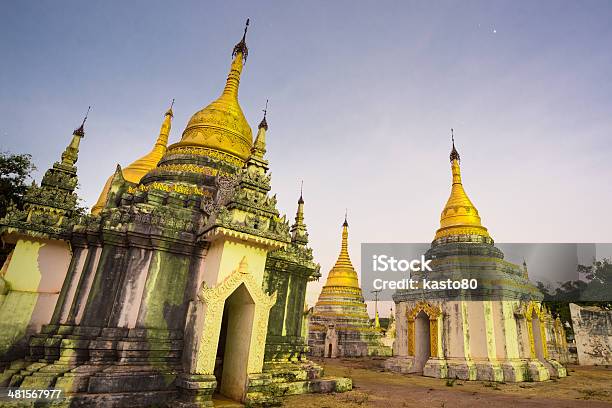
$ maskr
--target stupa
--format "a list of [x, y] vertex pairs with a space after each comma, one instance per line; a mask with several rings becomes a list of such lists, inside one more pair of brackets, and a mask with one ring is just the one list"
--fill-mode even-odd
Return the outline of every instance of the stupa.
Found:
[[391, 348], [383, 345], [381, 341], [382, 333], [380, 326], [373, 326], [370, 320], [359, 283], [358, 276], [352, 264], [348, 251], [348, 223], [346, 217], [342, 226], [342, 238], [340, 254], [335, 264], [328, 274], [326, 282], [310, 317], [308, 345], [312, 356], [327, 357], [342, 357], [387, 356], [391, 355]]
[[482, 224], [478, 211], [464, 190], [460, 170], [460, 156], [455, 147], [454, 136], [450, 156], [452, 179], [451, 194], [441, 214], [440, 226], [425, 257], [432, 260], [430, 264], [432, 271], [412, 273], [411, 278], [419, 282], [425, 278], [431, 281], [459, 280], [464, 279], [477, 281], [477, 287], [466, 290], [437, 290], [429, 289], [397, 291], [393, 296], [396, 307], [396, 338], [393, 357], [385, 362], [386, 368], [397, 371], [421, 373], [426, 376], [460, 379], [515, 382], [526, 381], [542, 381], [566, 375], [566, 369], [548, 355], [541, 293], [529, 281], [526, 269], [504, 260], [504, 254], [496, 247], [487, 229]]
[[[319, 276], [319, 267], [313, 259], [304, 222], [304, 200], [300, 197], [296, 219], [292, 227], [276, 208], [276, 196], [270, 195], [271, 180], [265, 155], [268, 124], [265, 110], [255, 140], [238, 101], [239, 82], [248, 53], [245, 28], [243, 37], [233, 49], [230, 71], [221, 96], [191, 116], [179, 142], [167, 146], [173, 112], [169, 108], [152, 151], [124, 169], [118, 165], [89, 216], [74, 216], [75, 163], [82, 130], [77, 130], [63, 160], [43, 178], [43, 186], [30, 189], [32, 205], [21, 212], [13, 211], [0, 224], [0, 233], [18, 243], [3, 269], [9, 291], [1, 298], [0, 315], [8, 315], [18, 294], [31, 303], [34, 311], [41, 309], [36, 301], [46, 300], [35, 321], [28, 315], [21, 319], [3, 359], [5, 368], [0, 379], [0, 386], [62, 389], [67, 403], [79, 406], [212, 406], [215, 393], [254, 406], [278, 405], [280, 396], [298, 393], [350, 390], [351, 380], [343, 378], [321, 378], [322, 369], [306, 359], [306, 341], [300, 334], [307, 282]], [[20, 289], [15, 271], [38, 279], [30, 282], [37, 294], [30, 297], [12, 292]], [[50, 281], [56, 297], [45, 296], [39, 283]], [[0, 321], [0, 332], [15, 322], [9, 318]]]

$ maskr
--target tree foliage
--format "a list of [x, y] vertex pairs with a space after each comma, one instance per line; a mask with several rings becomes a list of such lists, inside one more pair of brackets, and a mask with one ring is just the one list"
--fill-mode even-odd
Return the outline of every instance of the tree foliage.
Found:
[[31, 174], [36, 168], [32, 162], [32, 157], [28, 154], [12, 154], [8, 152], [0, 152], [0, 218], [5, 216], [7, 208], [13, 203], [20, 209], [23, 207], [23, 198], [28, 186], [28, 182], [31, 177]]
[[553, 290], [545, 285], [541, 281], [537, 283], [538, 288], [544, 295], [544, 303], [552, 313], [559, 316], [562, 322], [571, 322], [571, 318], [569, 308], [569, 303], [574, 303], [583, 306], [597, 306], [608, 310], [612, 310], [612, 260], [603, 258], [601, 261], [595, 261], [590, 265], [578, 265], [577, 270], [584, 279], [563, 282]]

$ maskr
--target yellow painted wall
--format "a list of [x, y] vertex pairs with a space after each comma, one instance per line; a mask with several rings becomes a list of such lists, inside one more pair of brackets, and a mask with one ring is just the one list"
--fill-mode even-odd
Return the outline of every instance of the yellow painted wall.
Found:
[[240, 242], [225, 239], [213, 242], [206, 256], [204, 263], [204, 271], [203, 278], [209, 287], [211, 287], [222, 281], [234, 271], [239, 264], [243, 257], [247, 258], [249, 272], [255, 279], [259, 283], [263, 282], [263, 277], [267, 253], [267, 250], [257, 246], [250, 245]]
[[21, 237], [17, 239], [15, 248], [2, 269], [4, 279], [9, 290], [0, 306], [0, 355], [3, 355], [18, 343], [24, 344], [27, 336], [39, 330], [42, 325], [49, 323], [69, 266], [71, 254], [69, 244], [62, 241], [44, 240], [26, 237]]

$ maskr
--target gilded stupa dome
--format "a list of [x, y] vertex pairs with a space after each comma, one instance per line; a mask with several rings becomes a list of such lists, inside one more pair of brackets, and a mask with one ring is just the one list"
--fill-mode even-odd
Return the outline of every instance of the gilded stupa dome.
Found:
[[342, 226], [342, 236], [341, 251], [335, 264], [329, 273], [324, 287], [348, 287], [358, 289], [360, 290], [357, 273], [354, 268], [350, 259], [348, 251], [348, 223], [346, 218]]
[[248, 53], [244, 35], [242, 39], [234, 48], [232, 62], [225, 87], [220, 97], [193, 115], [189, 121], [183, 133], [181, 141], [171, 146], [170, 150], [186, 147], [191, 147], [216, 150], [238, 158], [243, 161], [248, 160], [253, 142], [252, 130], [248, 123], [238, 102], [238, 92], [241, 72]]
[[240, 74], [242, 70], [243, 62], [242, 55], [236, 55], [224, 90], [220, 97], [193, 115], [189, 121], [183, 133], [181, 141], [171, 147], [202, 147], [221, 151], [237, 157], [244, 161], [248, 160], [253, 141], [252, 131], [238, 102], [238, 89]]
[[467, 195], [463, 187], [460, 169], [460, 157], [455, 147], [453, 138], [453, 144], [450, 156], [452, 177], [452, 186], [450, 196], [441, 214], [440, 221], [440, 228], [436, 231], [435, 239], [451, 236], [464, 235], [478, 235], [486, 238], [490, 238], [488, 231], [482, 224], [478, 211]]

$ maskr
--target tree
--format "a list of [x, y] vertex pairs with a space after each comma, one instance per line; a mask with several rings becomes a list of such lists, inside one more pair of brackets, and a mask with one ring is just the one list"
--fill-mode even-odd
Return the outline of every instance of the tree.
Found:
[[12, 154], [8, 152], [0, 152], [0, 218], [4, 217], [9, 206], [13, 203], [20, 209], [22, 209], [23, 203], [23, 198], [28, 186], [27, 182], [31, 174], [36, 168], [32, 162], [32, 157], [28, 154]]
[[[569, 303], [574, 303], [583, 306], [596, 306], [608, 310], [612, 310], [612, 260], [605, 258], [599, 261], [595, 261], [590, 265], [578, 265], [577, 271], [583, 276], [583, 280], [577, 280], [561, 282], [559, 286], [552, 292], [550, 288], [545, 285], [541, 282], [537, 283], [538, 288], [543, 293], [544, 297], [543, 302], [553, 314], [558, 314], [563, 322], [567, 321], [571, 323], [571, 318], [569, 308]], [[567, 332], [573, 332], [570, 328]]]

